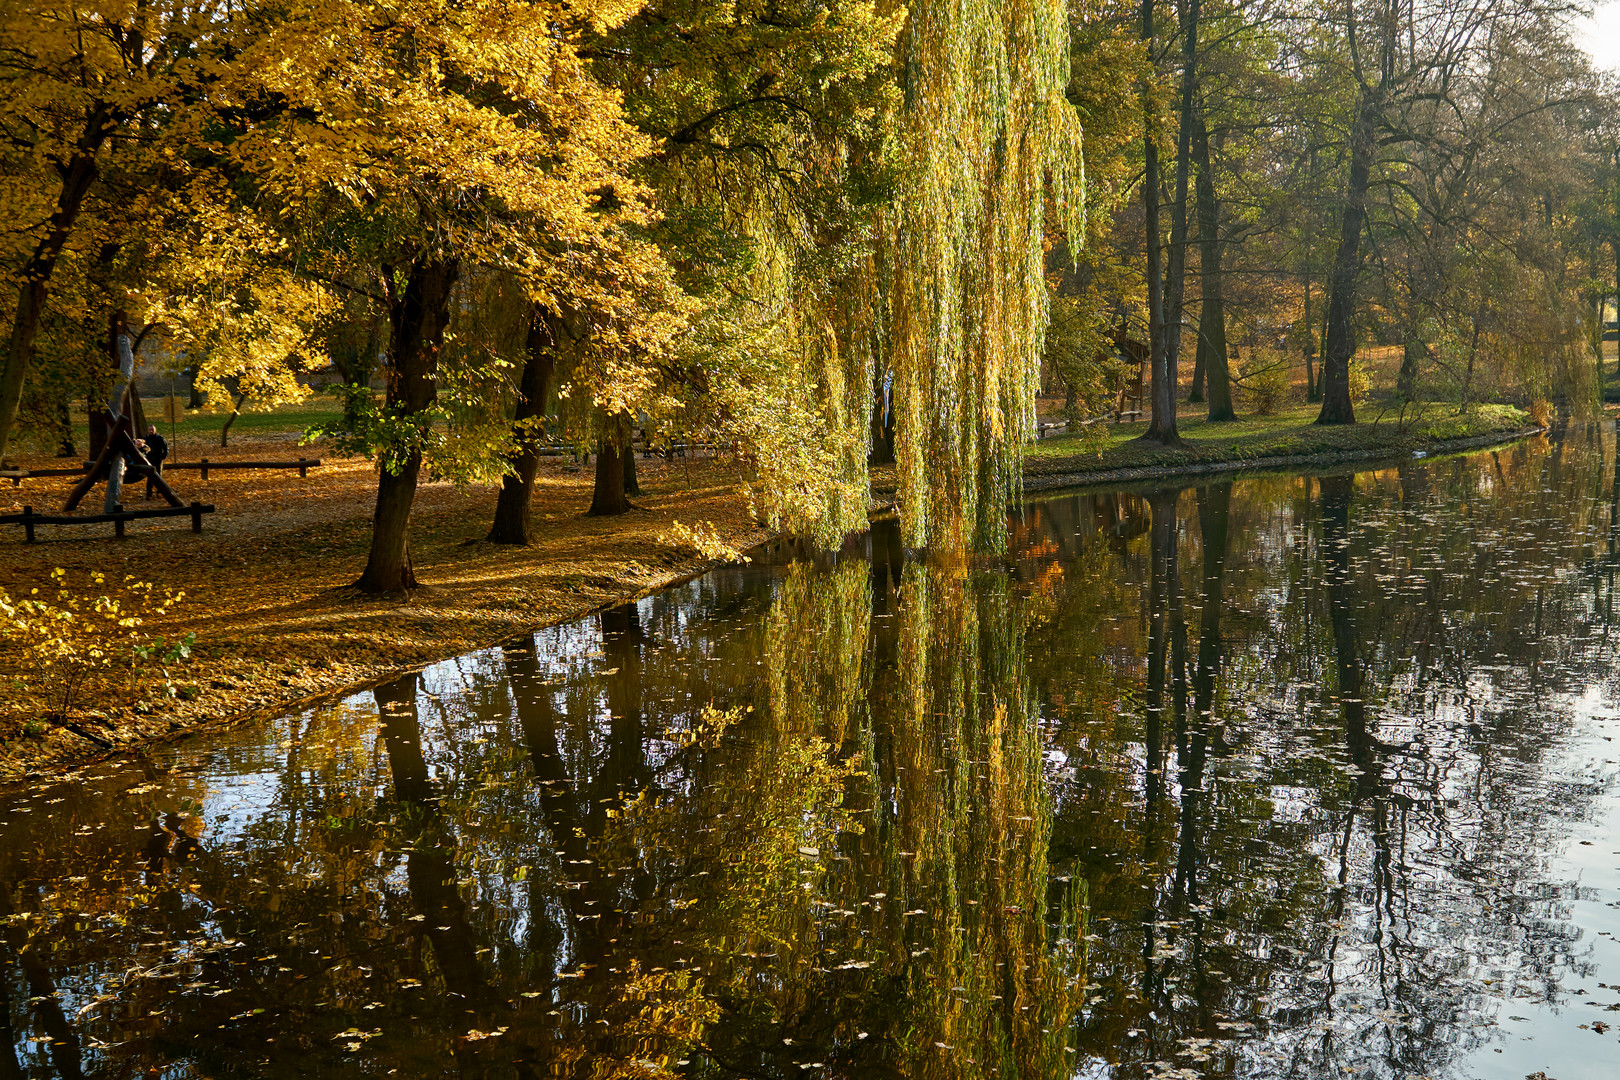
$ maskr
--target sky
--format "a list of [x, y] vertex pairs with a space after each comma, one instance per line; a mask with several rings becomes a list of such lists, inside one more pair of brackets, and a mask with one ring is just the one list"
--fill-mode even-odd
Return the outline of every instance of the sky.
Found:
[[1591, 55], [1597, 68], [1620, 74], [1620, 0], [1607, 0], [1598, 3], [1592, 18], [1576, 20], [1573, 28], [1576, 40]]

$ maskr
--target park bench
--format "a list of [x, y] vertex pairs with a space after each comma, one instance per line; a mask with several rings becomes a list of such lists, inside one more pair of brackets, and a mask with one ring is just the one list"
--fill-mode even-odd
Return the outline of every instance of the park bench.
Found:
[[25, 505], [21, 514], [0, 515], [0, 524], [21, 524], [25, 531], [25, 542], [35, 542], [35, 528], [40, 525], [68, 526], [115, 522], [115, 536], [123, 540], [126, 536], [126, 522], [137, 519], [184, 516], [191, 516], [193, 532], [200, 533], [202, 528], [202, 515], [215, 512], [214, 505], [193, 502], [187, 506], [124, 511], [122, 504], [115, 504], [114, 512], [90, 515], [38, 514], [33, 512], [33, 507]]

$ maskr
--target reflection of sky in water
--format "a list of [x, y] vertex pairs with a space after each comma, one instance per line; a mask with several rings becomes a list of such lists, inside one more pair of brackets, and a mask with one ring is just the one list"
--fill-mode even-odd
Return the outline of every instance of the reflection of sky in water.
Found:
[[1567, 704], [1572, 713], [1571, 736], [1548, 775], [1551, 781], [1589, 789], [1595, 794], [1590, 815], [1571, 822], [1568, 837], [1559, 845], [1544, 874], [1547, 881], [1569, 881], [1568, 918], [1581, 932], [1573, 951], [1581, 966], [1563, 980], [1553, 1002], [1520, 996], [1497, 999], [1494, 1010], [1501, 1053], [1478, 1053], [1466, 1065], [1484, 1080], [1517, 1080], [1539, 1070], [1559, 1079], [1620, 1075], [1620, 1047], [1615, 1047], [1613, 1031], [1603, 1036], [1591, 1029], [1595, 1021], [1620, 1029], [1620, 997], [1620, 875], [1620, 753], [1620, 720], [1601, 688], [1594, 685], [1580, 698]]

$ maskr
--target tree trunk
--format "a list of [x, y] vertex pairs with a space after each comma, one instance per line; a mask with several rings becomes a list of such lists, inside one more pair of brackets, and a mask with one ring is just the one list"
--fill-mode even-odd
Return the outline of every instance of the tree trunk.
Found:
[[[1180, 440], [1176, 430], [1176, 398], [1173, 372], [1167, 363], [1165, 310], [1164, 306], [1159, 194], [1160, 173], [1157, 147], [1154, 136], [1154, 119], [1149, 80], [1144, 78], [1142, 88], [1146, 122], [1144, 136], [1144, 181], [1146, 278], [1149, 331], [1151, 394], [1151, 416], [1149, 426], [1141, 439], [1169, 445]], [[1141, 8], [1141, 38], [1151, 51], [1154, 35], [1153, 10], [1154, 0], [1143, 0]]]
[[593, 499], [588, 512], [588, 516], [611, 516], [625, 513], [632, 508], [626, 496], [625, 485], [625, 471], [622, 459], [622, 450], [626, 442], [627, 416], [623, 413], [603, 418], [603, 432], [599, 444]]
[[871, 424], [871, 444], [869, 464], [874, 465], [895, 464], [895, 433], [890, 398], [890, 384], [883, 364], [874, 364]]
[[1355, 420], [1349, 385], [1349, 363], [1355, 352], [1354, 326], [1357, 283], [1361, 261], [1361, 241], [1365, 226], [1367, 198], [1375, 149], [1374, 139], [1380, 111], [1377, 93], [1364, 87], [1361, 91], [1357, 116], [1351, 136], [1351, 160], [1339, 242], [1331, 275], [1322, 374], [1323, 403], [1317, 424], [1353, 424]]
[[232, 411], [222, 426], [220, 434], [220, 445], [221, 449], [228, 448], [228, 435], [229, 431], [238, 417], [243, 406], [249, 395], [245, 392], [239, 392], [234, 402]]
[[1311, 312], [1311, 286], [1308, 265], [1304, 285], [1305, 294], [1304, 301], [1304, 320], [1306, 327], [1306, 339], [1303, 347], [1306, 371], [1306, 380], [1307, 402], [1319, 401], [1313, 360], [1315, 353], [1315, 338], [1314, 323]]
[[57, 457], [71, 459], [77, 456], [69, 397], [64, 393], [57, 398], [54, 414], [54, 419], [57, 430]]
[[633, 442], [633, 425], [627, 425], [623, 449], [624, 490], [627, 496], [639, 496], [643, 494], [639, 486]]
[[1219, 232], [1219, 205], [1215, 192], [1204, 118], [1201, 111], [1194, 116], [1193, 149], [1198, 169], [1196, 196], [1201, 256], [1200, 268], [1202, 301], [1198, 333], [1200, 365], [1204, 368], [1209, 420], [1218, 422], [1236, 419], [1232, 404], [1224, 312], [1224, 282], [1222, 274]]
[[[435, 402], [437, 365], [448, 318], [451, 291], [459, 273], [454, 260], [421, 258], [411, 264], [403, 292], [396, 292], [391, 273], [387, 273], [391, 335], [388, 356], [387, 408], [391, 414], [415, 419]], [[420, 444], [405, 448], [405, 457], [392, 468], [381, 466], [368, 564], [355, 587], [372, 594], [400, 592], [416, 587], [408, 536], [409, 517], [422, 464]]]
[[[1177, 378], [1186, 286], [1186, 269], [1189, 234], [1189, 185], [1191, 166], [1191, 142], [1194, 124], [1194, 105], [1200, 0], [1187, 0], [1182, 20], [1183, 56], [1180, 120], [1178, 131], [1175, 189], [1165, 294], [1165, 319], [1166, 325], [1165, 370], [1171, 408], [1170, 417], [1173, 423], [1177, 391]], [[1177, 441], [1173, 432], [1169, 441]]]
[[28, 262], [22, 267], [19, 278], [22, 283], [3, 365], [0, 369], [0, 461], [3, 461], [13, 430], [26, 375], [33, 358], [39, 319], [48, 293], [48, 283], [89, 190], [98, 175], [96, 153], [112, 128], [106, 103], [96, 102], [90, 108], [74, 154], [61, 171], [62, 182], [56, 205]]
[[1415, 396], [1418, 367], [1419, 343], [1413, 339], [1409, 331], [1403, 344], [1403, 357], [1397, 380], [1397, 394], [1406, 401], [1412, 401]]
[[528, 546], [533, 543], [531, 512], [533, 488], [539, 460], [537, 420], [544, 415], [548, 386], [554, 370], [559, 328], [546, 310], [537, 304], [531, 308], [526, 340], [526, 357], [519, 388], [519, 398], [514, 418], [517, 429], [517, 450], [509, 459], [510, 470], [503, 478], [491, 530], [487, 538], [490, 542]]

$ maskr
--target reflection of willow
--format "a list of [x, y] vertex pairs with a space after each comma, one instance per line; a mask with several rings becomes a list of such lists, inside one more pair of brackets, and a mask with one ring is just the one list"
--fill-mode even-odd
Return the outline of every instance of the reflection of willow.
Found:
[[[685, 943], [676, 955], [702, 961], [701, 993], [722, 1007], [695, 1051], [725, 1075], [792, 1075], [799, 1065], [820, 1062], [836, 1075], [856, 1071], [922, 1077], [967, 1075], [1050, 1076], [1067, 1072], [1066, 1028], [1078, 1004], [1081, 885], [1047, 898], [1049, 824], [1040, 741], [1023, 675], [1019, 612], [1009, 579], [906, 567], [895, 617], [872, 622], [871, 577], [864, 566], [846, 565], [825, 572], [797, 566], [786, 575], [765, 622], [763, 647], [768, 693], [762, 710], [732, 716], [736, 737], [693, 743], [688, 785], [643, 796], [608, 828], [607, 845], [661, 882], [644, 934]], [[873, 632], [899, 638], [868, 647]]]
[[803, 563], [792, 567], [786, 576], [767, 619], [764, 653], [769, 668], [770, 700], [775, 732], [792, 737], [817, 736], [835, 748], [843, 746], [850, 733], [850, 723], [865, 693], [865, 658], [872, 607], [869, 576], [859, 564], [847, 563], [828, 573], [816, 573]]
[[[891, 1022], [892, 1044], [908, 1061], [902, 1075], [976, 1073], [966, 1062], [999, 1063], [1002, 1075], [1048, 1076], [1066, 1073], [1065, 1031], [1082, 997], [1077, 942], [1082, 936], [1083, 883], [1064, 893], [1057, 912], [1048, 912], [1048, 853], [1051, 823], [1040, 736], [1023, 668], [1021, 618], [1007, 578], [916, 566], [907, 568], [900, 610], [898, 676], [887, 721], [891, 760], [882, 762], [887, 801], [896, 809], [892, 835], [867, 848], [899, 862], [909, 892], [905, 907], [927, 914], [886, 920], [891, 975], [902, 976], [907, 998], [903, 1014]], [[1049, 937], [1048, 918], [1057, 924], [1061, 948]], [[957, 1048], [942, 1057], [934, 1043]]]

